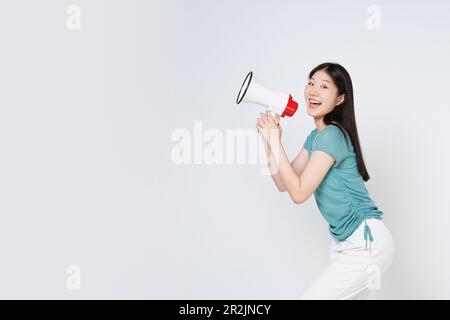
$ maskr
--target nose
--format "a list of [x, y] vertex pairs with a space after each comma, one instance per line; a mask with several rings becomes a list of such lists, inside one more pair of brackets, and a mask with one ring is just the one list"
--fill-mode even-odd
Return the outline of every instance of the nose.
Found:
[[318, 96], [315, 88], [313, 87], [310, 92], [310, 96], [315, 97], [317, 97]]
[[306, 88], [310, 89], [307, 91], [309, 91], [309, 95], [313, 96], [312, 95], [318, 96], [317, 95], [317, 93], [316, 86], [309, 86]]

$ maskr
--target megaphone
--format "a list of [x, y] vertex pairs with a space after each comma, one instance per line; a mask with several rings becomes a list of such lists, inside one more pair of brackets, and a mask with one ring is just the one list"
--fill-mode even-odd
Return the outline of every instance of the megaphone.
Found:
[[285, 117], [285, 116], [292, 117], [298, 108], [298, 103], [294, 101], [291, 95], [287, 95], [278, 91], [274, 91], [267, 88], [258, 82], [254, 77], [251, 70], [247, 75], [240, 89], [236, 102], [238, 105], [242, 102], [247, 103], [253, 103], [258, 104], [267, 108], [271, 111]]

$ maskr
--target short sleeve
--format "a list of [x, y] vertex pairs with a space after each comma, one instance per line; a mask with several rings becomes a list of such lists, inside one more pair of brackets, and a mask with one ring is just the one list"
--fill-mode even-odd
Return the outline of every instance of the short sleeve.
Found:
[[328, 154], [336, 160], [335, 166], [339, 166], [339, 165], [349, 154], [348, 144], [345, 136], [343, 132], [337, 127], [333, 125], [329, 125], [319, 133], [316, 138], [312, 147], [312, 151], [320, 150]]
[[303, 146], [308, 152], [309, 154], [311, 151], [311, 143], [312, 137], [314, 133], [315, 129], [314, 131], [313, 129], [306, 139], [303, 145]]

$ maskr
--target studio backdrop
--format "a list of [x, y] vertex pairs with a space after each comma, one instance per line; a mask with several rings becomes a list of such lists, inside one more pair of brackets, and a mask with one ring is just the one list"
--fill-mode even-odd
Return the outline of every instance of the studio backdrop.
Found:
[[254, 104], [236, 104], [237, 94], [247, 73], [251, 70], [263, 85], [293, 96], [299, 104], [296, 115], [282, 118], [282, 141], [291, 161], [297, 155], [315, 124], [306, 111], [303, 91], [311, 69], [323, 62], [336, 62], [348, 69], [353, 81], [357, 127], [364, 159], [371, 179], [365, 184], [395, 240], [395, 259], [375, 296], [386, 299], [450, 299], [449, 186], [450, 145], [449, 141], [450, 7], [449, 1], [230, 1], [20, 0], [0, 3], [0, 37], [2, 41], [0, 65], [0, 298], [267, 299], [297, 299], [329, 263], [330, 234], [312, 195], [307, 201], [297, 206], [286, 193], [278, 192], [268, 172], [255, 124], [262, 109]]

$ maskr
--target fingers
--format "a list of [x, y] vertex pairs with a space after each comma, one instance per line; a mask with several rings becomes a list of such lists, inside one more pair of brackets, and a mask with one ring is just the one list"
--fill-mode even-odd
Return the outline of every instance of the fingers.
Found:
[[271, 112], [267, 110], [265, 113], [266, 117], [267, 117], [267, 121], [272, 124], [277, 124], [277, 123], [272, 115], [272, 113]]
[[256, 127], [258, 131], [258, 132], [264, 128], [266, 124], [265, 120], [262, 113], [261, 112], [260, 117], [257, 118], [257, 122]]
[[267, 124], [269, 121], [266, 113], [264, 112], [260, 114], [260, 118], [263, 124]]
[[280, 116], [277, 114], [275, 114], [275, 119], [270, 112], [270, 111], [267, 110], [267, 111], [260, 113], [260, 117], [257, 118], [257, 129], [259, 125], [260, 129], [262, 129], [268, 126], [273, 127], [278, 126], [279, 128], [279, 124]]
[[279, 114], [275, 114], [275, 121], [278, 126], [279, 124], [280, 118], [281, 118]]
[[268, 122], [267, 119], [263, 113], [262, 114], [261, 112], [260, 117], [257, 118], [257, 129], [262, 129], [267, 126]]
[[256, 126], [257, 132], [263, 137], [265, 137], [267, 133], [268, 128], [263, 126], [259, 123], [257, 123]]

